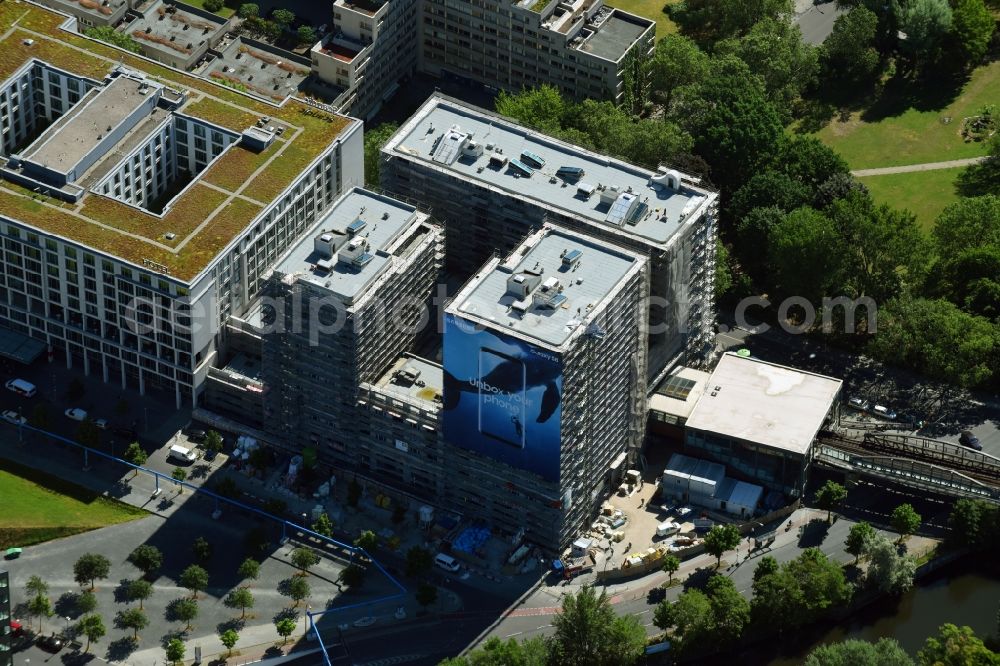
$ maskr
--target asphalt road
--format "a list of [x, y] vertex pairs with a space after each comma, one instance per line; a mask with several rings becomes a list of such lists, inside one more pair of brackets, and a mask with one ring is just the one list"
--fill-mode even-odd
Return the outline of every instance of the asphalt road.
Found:
[[814, 46], [821, 44], [829, 35], [833, 29], [833, 25], [837, 17], [847, 12], [845, 9], [839, 9], [834, 1], [818, 2], [806, 0], [799, 0], [796, 4], [796, 13], [794, 20], [798, 25], [802, 33], [803, 41]]

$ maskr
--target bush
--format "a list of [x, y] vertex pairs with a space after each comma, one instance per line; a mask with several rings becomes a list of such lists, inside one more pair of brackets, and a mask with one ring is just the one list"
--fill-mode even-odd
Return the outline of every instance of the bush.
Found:
[[211, 12], [217, 12], [223, 8], [224, 4], [223, 0], [205, 0], [203, 4], [204, 9]]

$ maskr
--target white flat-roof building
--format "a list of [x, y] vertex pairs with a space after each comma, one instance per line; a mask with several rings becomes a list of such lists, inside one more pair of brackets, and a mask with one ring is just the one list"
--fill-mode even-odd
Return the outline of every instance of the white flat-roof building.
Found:
[[426, 204], [447, 229], [447, 265], [458, 274], [471, 273], [493, 254], [506, 254], [515, 248], [525, 235], [549, 221], [650, 257], [650, 369], [653, 376], [687, 355], [698, 359], [711, 349], [711, 327], [714, 320], [715, 217], [718, 194], [702, 187], [683, 174], [666, 168], [650, 171], [549, 137], [492, 113], [436, 94], [387, 142], [382, 151], [381, 181], [387, 191]]
[[815, 438], [826, 422], [835, 417], [842, 380], [727, 353], [723, 355], [710, 377], [704, 392], [686, 420], [686, 448], [704, 453], [769, 487], [791, 493], [800, 492], [804, 484]]

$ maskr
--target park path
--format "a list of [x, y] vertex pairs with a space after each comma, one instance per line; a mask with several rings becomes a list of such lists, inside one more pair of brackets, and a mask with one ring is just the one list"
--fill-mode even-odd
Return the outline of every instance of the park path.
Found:
[[985, 156], [947, 161], [888, 167], [855, 170], [851, 173], [856, 177], [875, 176], [904, 173], [935, 170], [954, 168], [972, 165], [983, 161], [987, 159]]

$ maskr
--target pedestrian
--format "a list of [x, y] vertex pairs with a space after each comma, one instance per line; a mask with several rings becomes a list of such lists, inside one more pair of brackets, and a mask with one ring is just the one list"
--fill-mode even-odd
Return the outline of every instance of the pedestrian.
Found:
[[625, 551], [631, 550], [631, 546], [632, 546], [631, 542], [628, 542], [628, 543], [625, 550], [627, 550]]

